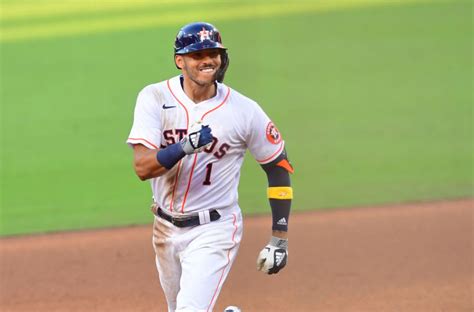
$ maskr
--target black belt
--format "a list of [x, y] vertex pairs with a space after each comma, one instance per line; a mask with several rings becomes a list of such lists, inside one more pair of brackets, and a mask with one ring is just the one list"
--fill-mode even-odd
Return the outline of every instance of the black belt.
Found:
[[[182, 217], [173, 217], [163, 212], [161, 208], [157, 208], [157, 215], [164, 219], [176, 226], [181, 228], [186, 227], [196, 226], [201, 224], [200, 222], [199, 215]], [[210, 212], [209, 210], [210, 220], [211, 222], [220, 219], [220, 215], [217, 210], [211, 210]]]

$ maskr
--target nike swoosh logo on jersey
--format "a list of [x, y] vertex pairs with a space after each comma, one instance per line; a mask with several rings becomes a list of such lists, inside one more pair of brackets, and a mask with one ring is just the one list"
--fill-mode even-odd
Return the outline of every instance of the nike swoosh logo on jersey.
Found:
[[163, 104], [162, 108], [164, 109], [168, 109], [176, 107], [177, 106], [166, 106], [166, 104]]

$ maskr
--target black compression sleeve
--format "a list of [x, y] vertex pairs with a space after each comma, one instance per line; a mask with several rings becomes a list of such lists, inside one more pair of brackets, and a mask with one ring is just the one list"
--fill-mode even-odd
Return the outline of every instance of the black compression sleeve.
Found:
[[[291, 182], [289, 172], [283, 168], [277, 165], [281, 160], [286, 159], [286, 154], [284, 151], [277, 159], [268, 164], [262, 165], [263, 170], [267, 173], [268, 185], [270, 187], [291, 187]], [[291, 199], [269, 199], [270, 204], [272, 211], [272, 230], [281, 231], [288, 231], [288, 223], [291, 206]]]

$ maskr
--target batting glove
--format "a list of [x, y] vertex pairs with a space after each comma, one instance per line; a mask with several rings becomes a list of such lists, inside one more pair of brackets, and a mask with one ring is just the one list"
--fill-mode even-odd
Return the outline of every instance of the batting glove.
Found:
[[258, 257], [257, 262], [257, 270], [261, 271], [267, 274], [274, 274], [279, 272], [286, 265], [288, 257], [288, 240], [272, 236], [270, 242], [263, 248]]
[[201, 125], [201, 128], [199, 130], [191, 132], [188, 136], [184, 137], [180, 142], [184, 152], [188, 155], [194, 153], [201, 152], [208, 144], [212, 142], [213, 138], [211, 131], [211, 128], [207, 125]]

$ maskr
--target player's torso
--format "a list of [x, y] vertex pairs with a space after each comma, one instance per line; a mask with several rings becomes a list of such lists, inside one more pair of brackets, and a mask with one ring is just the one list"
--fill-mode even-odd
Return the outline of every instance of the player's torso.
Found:
[[163, 96], [161, 107], [161, 121], [162, 127], [161, 148], [176, 143], [185, 136], [194, 123], [201, 120], [203, 125], [208, 125], [212, 128], [213, 141], [203, 152], [186, 156], [182, 160], [163, 176], [153, 179], [152, 186], [155, 199], [162, 208], [174, 213], [188, 213], [202, 210], [223, 208], [237, 204], [237, 191], [240, 169], [246, 149], [242, 118], [245, 118], [245, 111], [239, 110], [239, 103], [235, 103], [236, 98], [232, 96], [232, 90], [226, 86], [220, 85], [216, 96], [209, 100], [196, 104], [186, 97], [180, 86], [179, 79], [175, 78], [158, 85]]

